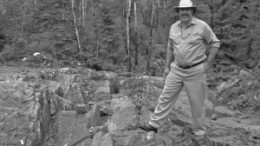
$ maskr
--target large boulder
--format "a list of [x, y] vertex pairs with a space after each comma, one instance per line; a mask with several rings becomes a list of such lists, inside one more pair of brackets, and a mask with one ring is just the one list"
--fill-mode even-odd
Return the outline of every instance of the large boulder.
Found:
[[[54, 127], [56, 127], [54, 131], [53, 132], [54, 136], [55, 146], [59, 146], [70, 145], [74, 143], [76, 143], [82, 138], [83, 138], [90, 132], [91, 128], [99, 127], [99, 126], [103, 125], [102, 121], [101, 120], [99, 107], [95, 104], [91, 106], [91, 110], [84, 114], [80, 113], [80, 114], [76, 111], [73, 110], [69, 111], [61, 111], [57, 114], [55, 122]], [[81, 143], [80, 142], [79, 146], [83, 146], [88, 145], [91, 141], [91, 136], [85, 140]]]
[[71, 101], [74, 104], [86, 103], [85, 104], [88, 102], [88, 98], [86, 94], [85, 93], [85, 92], [82, 87], [79, 83], [72, 83], [69, 85], [69, 89], [68, 87], [67, 90], [64, 91], [64, 98]]
[[112, 135], [108, 133], [103, 133], [101, 130], [100, 132], [96, 133], [92, 141], [91, 146], [113, 146], [113, 142]]
[[[54, 126], [55, 126], [55, 129], [53, 129], [54, 139], [54, 145], [57, 146], [71, 145], [73, 143], [77, 141], [86, 135], [86, 133], [88, 133], [87, 123], [88, 117], [87, 117], [83, 114], [77, 114], [77, 112], [75, 111], [61, 111], [57, 114], [56, 118]], [[81, 146], [84, 146], [89, 143], [90, 139], [88, 140], [87, 140], [77, 145]]]
[[109, 81], [107, 83], [109, 84], [105, 85], [109, 87], [109, 91], [111, 94], [118, 93], [119, 93], [120, 87], [120, 82], [118, 77], [116, 73], [104, 71], [99, 71], [92, 75], [92, 79], [98, 81], [105, 80]]
[[124, 97], [120, 98], [113, 98], [111, 102], [111, 108], [113, 112], [113, 114], [110, 120], [110, 122], [109, 129], [111, 133], [115, 133], [120, 131], [125, 130], [130, 126], [134, 126], [137, 124], [138, 112], [137, 112], [135, 104], [127, 97]]
[[41, 90], [34, 90], [34, 84], [32, 83], [23, 82], [21, 77], [20, 78], [12, 79], [0, 82], [0, 125], [1, 130], [0, 135], [0, 145], [25, 145], [29, 146], [42, 145], [47, 135], [49, 129], [51, 117], [50, 116], [50, 106], [49, 104], [51, 96], [49, 91], [45, 89]]

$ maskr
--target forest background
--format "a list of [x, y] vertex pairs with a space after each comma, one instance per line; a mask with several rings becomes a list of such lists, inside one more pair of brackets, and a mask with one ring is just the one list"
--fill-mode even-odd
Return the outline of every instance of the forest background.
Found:
[[[161, 75], [164, 69], [164, 65], [166, 54], [166, 48], [170, 26], [179, 19], [178, 15], [174, 10], [174, 6], [178, 6], [179, 0], [0, 0], [0, 35], [1, 61], [5, 63], [14, 64], [26, 63], [30, 66], [35, 67], [81, 66], [107, 70], [118, 72], [127, 72], [144, 73], [150, 75]], [[260, 21], [260, 5], [258, 0], [194, 0], [198, 7], [197, 17], [207, 22], [211, 27], [221, 41], [221, 46], [220, 51], [216, 59], [215, 64], [235, 64], [247, 69], [253, 69], [259, 64], [260, 56]], [[32, 55], [36, 52], [41, 53], [42, 59], [35, 59]]]

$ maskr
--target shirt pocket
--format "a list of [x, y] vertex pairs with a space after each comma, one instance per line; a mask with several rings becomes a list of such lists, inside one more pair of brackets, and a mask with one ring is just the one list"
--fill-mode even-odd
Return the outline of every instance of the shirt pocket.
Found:
[[189, 41], [189, 44], [193, 44], [194, 45], [199, 44], [203, 42], [203, 39], [201, 35], [202, 34], [196, 33], [193, 34], [192, 33]]
[[181, 33], [174, 33], [176, 34], [172, 34], [171, 37], [172, 41], [174, 45], [178, 45], [182, 42], [181, 37]]

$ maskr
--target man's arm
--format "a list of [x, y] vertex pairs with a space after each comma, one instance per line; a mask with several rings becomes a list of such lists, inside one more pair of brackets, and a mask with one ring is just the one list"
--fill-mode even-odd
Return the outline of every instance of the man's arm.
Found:
[[169, 39], [167, 47], [167, 51], [166, 62], [166, 68], [169, 68], [170, 70], [170, 65], [173, 60], [174, 56], [173, 58], [173, 49], [171, 41], [171, 39]]
[[220, 42], [216, 36], [213, 32], [211, 28], [206, 24], [203, 31], [204, 37], [207, 44], [210, 48], [209, 53], [207, 57], [207, 59], [205, 63], [205, 68], [207, 71], [210, 67], [214, 59], [218, 52], [220, 46]]
[[167, 49], [166, 62], [164, 73], [164, 79], [166, 77], [170, 70], [170, 66], [174, 58], [173, 51], [172, 41], [171, 38], [169, 38], [167, 46]]
[[218, 52], [219, 48], [215, 47], [212, 47], [209, 52], [206, 62], [210, 65], [211, 65], [214, 59]]

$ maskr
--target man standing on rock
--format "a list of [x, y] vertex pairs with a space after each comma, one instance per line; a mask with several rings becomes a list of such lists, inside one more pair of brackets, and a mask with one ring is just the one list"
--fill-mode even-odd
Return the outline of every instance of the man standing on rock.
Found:
[[[204, 102], [206, 98], [207, 94], [206, 73], [211, 66], [212, 62], [216, 55], [220, 46], [220, 42], [207, 23], [194, 17], [193, 15], [197, 9], [193, 4], [191, 0], [180, 0], [179, 6], [175, 7], [176, 12], [179, 14], [180, 20], [173, 24], [170, 29], [169, 35], [169, 39], [167, 47], [167, 53], [165, 73], [165, 86], [159, 98], [158, 103], [152, 116], [149, 123], [140, 126], [140, 128], [146, 131], [153, 131], [157, 133], [158, 130], [171, 111], [183, 87], [185, 87], [189, 98], [193, 120], [193, 131], [195, 135], [205, 135], [205, 122], [204, 124], [205, 111]], [[209, 54], [206, 56], [206, 45], [209, 46]]]

